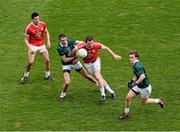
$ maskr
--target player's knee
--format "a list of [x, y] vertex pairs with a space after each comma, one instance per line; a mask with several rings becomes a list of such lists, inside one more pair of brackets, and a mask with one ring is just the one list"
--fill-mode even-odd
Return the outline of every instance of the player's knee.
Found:
[[46, 64], [49, 64], [50, 62], [49, 58], [48, 60], [47, 58], [45, 61]]
[[95, 79], [99, 81], [100, 79], [101, 81], [100, 75], [96, 74], [94, 74]]
[[131, 101], [133, 99], [129, 96], [126, 96], [125, 100], [127, 101]]
[[85, 74], [84, 77], [88, 79], [92, 77], [88, 74]]
[[69, 85], [70, 84], [70, 80], [65, 80], [64, 83], [65, 85]]
[[142, 105], [146, 105], [147, 103], [147, 101], [146, 100], [142, 100], [141, 103]]

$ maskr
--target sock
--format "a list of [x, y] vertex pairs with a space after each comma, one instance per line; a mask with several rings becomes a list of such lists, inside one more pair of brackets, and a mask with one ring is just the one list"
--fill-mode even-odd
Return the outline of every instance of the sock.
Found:
[[25, 70], [24, 75], [24, 77], [28, 77], [30, 72], [26, 72]]
[[105, 88], [110, 94], [113, 94], [115, 92], [108, 86], [110, 85], [106, 85]]
[[46, 77], [50, 76], [50, 71], [45, 71], [45, 77], [48, 78]]
[[129, 108], [125, 107], [124, 113], [129, 113]]
[[105, 96], [105, 92], [104, 88], [99, 88], [101, 95], [101, 96]]

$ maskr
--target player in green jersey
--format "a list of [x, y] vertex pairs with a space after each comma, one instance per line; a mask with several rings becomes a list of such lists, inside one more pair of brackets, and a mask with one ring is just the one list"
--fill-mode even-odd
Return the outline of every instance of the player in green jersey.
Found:
[[60, 34], [59, 37], [59, 41], [60, 41], [58, 45], [57, 51], [61, 57], [62, 65], [64, 80], [63, 88], [61, 94], [60, 92], [59, 100], [64, 101], [64, 97], [66, 96], [67, 90], [69, 86], [70, 82], [70, 73], [72, 69], [74, 69], [80, 73], [83, 76], [92, 82], [96, 84], [97, 84], [97, 82], [92, 76], [88, 74], [86, 70], [82, 65], [78, 59], [76, 55], [74, 46], [77, 44], [81, 43], [81, 41], [74, 40], [70, 39], [67, 39], [67, 36], [64, 34]]
[[150, 104], [159, 104], [162, 109], [164, 104], [163, 99], [160, 98], [160, 99], [149, 98], [150, 95], [152, 90], [151, 85], [147, 76], [147, 74], [143, 66], [139, 60], [139, 55], [137, 51], [133, 51], [129, 53], [129, 58], [130, 62], [133, 66], [134, 77], [128, 82], [128, 86], [130, 89], [125, 99], [125, 109], [121, 116], [120, 115], [119, 119], [124, 119], [128, 117], [129, 115], [130, 104], [131, 104], [133, 98], [138, 95], [140, 94], [141, 98], [141, 101], [143, 105]]

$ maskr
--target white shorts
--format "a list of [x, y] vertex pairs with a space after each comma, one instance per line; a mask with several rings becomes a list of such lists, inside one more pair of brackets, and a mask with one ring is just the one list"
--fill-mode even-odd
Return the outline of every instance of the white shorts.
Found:
[[101, 61], [99, 57], [98, 57], [95, 62], [91, 63], [84, 63], [84, 65], [87, 69], [89, 73], [93, 75], [95, 70], [100, 72], [101, 68]]
[[30, 47], [33, 51], [41, 53], [47, 51], [46, 46], [45, 45], [39, 46], [35, 46], [31, 44], [30, 43]]
[[70, 70], [74, 69], [78, 71], [81, 70], [83, 66], [82, 65], [79, 60], [76, 64], [68, 65], [62, 65], [62, 67], [63, 71], [67, 70], [72, 71]]
[[143, 89], [138, 87], [138, 86], [133, 87], [132, 90], [135, 91], [135, 92], [140, 94], [141, 98], [149, 98], [149, 97], [151, 94], [152, 88], [150, 84], [148, 87], [144, 88]]

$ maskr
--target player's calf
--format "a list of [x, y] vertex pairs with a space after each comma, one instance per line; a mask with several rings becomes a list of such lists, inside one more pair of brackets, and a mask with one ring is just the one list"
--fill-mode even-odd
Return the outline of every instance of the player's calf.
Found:
[[161, 97], [159, 100], [161, 101], [158, 103], [162, 109], [164, 105], [164, 101]]

